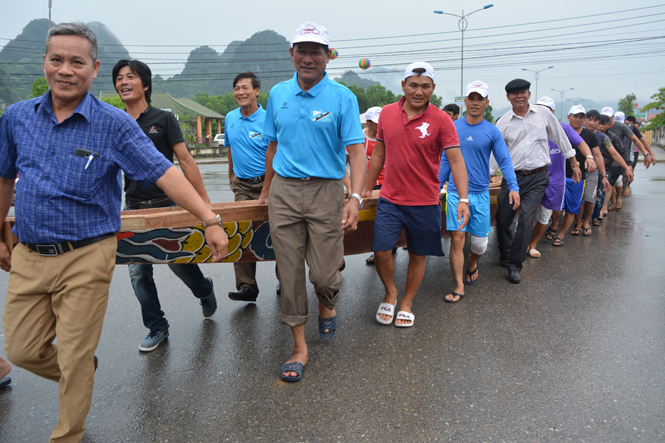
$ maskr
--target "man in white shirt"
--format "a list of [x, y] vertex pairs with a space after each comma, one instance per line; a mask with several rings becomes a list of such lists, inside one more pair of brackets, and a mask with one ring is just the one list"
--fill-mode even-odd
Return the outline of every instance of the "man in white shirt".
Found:
[[[549, 181], [547, 170], [551, 162], [548, 142], [548, 138], [557, 144], [565, 157], [570, 161], [574, 171], [574, 178], [577, 183], [581, 178], [581, 172], [573, 148], [556, 118], [547, 108], [540, 106], [530, 106], [530, 82], [522, 79], [514, 79], [505, 86], [507, 97], [513, 108], [500, 118], [497, 127], [501, 132], [510, 153], [520, 192], [521, 210], [515, 234], [511, 233], [511, 226], [515, 216], [515, 210], [509, 200], [509, 188], [504, 178], [498, 200], [498, 209], [496, 217], [501, 266], [507, 267], [509, 281], [516, 284], [521, 282], [521, 274], [522, 264], [526, 257], [527, 246], [531, 237], [535, 215]], [[497, 171], [494, 160], [491, 170]]]

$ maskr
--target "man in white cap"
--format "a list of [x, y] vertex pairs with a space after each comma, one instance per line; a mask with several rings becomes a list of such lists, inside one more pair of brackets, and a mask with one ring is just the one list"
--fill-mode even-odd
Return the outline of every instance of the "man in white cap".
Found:
[[[365, 175], [365, 159], [357, 99], [349, 89], [331, 80], [325, 71], [330, 58], [328, 29], [313, 22], [305, 22], [295, 31], [290, 52], [296, 72], [291, 80], [280, 83], [272, 88], [267, 105], [263, 134], [269, 143], [266, 154], [266, 176], [258, 204], [269, 203], [270, 230], [280, 276], [281, 294], [280, 322], [290, 326], [295, 342], [292, 357], [281, 368], [281, 378], [286, 381], [299, 381], [308, 358], [308, 351], [305, 339], [305, 324], [308, 319], [308, 312], [305, 261], [309, 267], [309, 276], [319, 301], [319, 332], [322, 339], [331, 339], [336, 331], [336, 306], [342, 281], [340, 270], [343, 263], [343, 230], [357, 229], [358, 211], [364, 205], [360, 195]], [[347, 150], [351, 167], [351, 196], [345, 205], [342, 179], [345, 175]]]
[[[445, 302], [455, 303], [465, 296], [464, 284], [474, 284], [479, 277], [478, 261], [486, 251], [491, 224], [489, 185], [490, 177], [488, 173], [492, 154], [498, 163], [510, 189], [509, 197], [515, 210], [520, 206], [519, 189], [508, 150], [499, 130], [483, 117], [485, 110], [489, 104], [488, 87], [484, 82], [477, 80], [467, 85], [465, 103], [468, 115], [454, 122], [460, 142], [460, 149], [466, 166], [468, 177], [468, 193], [470, 217], [467, 225], [459, 230], [457, 209], [459, 198], [454, 180], [450, 175], [450, 166], [447, 156], [442, 156], [439, 175], [441, 185], [448, 181], [446, 204], [446, 228], [451, 233], [450, 254], [451, 268], [455, 282], [455, 289], [443, 298]], [[463, 250], [467, 231], [471, 237], [471, 246], [465, 278], [463, 275], [464, 263]]]
[[[585, 195], [585, 186], [587, 177], [591, 174], [595, 174], [596, 166], [601, 169], [603, 176], [606, 174], [597, 138], [593, 132], [583, 127], [586, 111], [582, 105], [575, 105], [570, 108], [567, 116], [571, 126], [582, 138], [591, 150], [591, 155], [586, 149], [582, 150], [578, 145], [576, 149], [576, 156], [579, 163], [584, 161], [593, 162], [594, 167], [582, 168], [582, 180], [577, 183], [573, 181], [571, 168], [566, 169], [566, 187], [564, 203], [565, 214], [562, 221], [561, 229], [554, 240], [553, 246], [563, 246], [563, 239], [568, 229], [575, 220], [576, 215], [581, 213], [583, 200]], [[587, 206], [586, 226], [583, 232], [584, 235], [590, 235], [589, 218], [593, 209], [593, 202]], [[597, 183], [597, 174], [595, 184], [590, 179], [594, 202]], [[603, 181], [605, 189], [610, 187], [605, 176]], [[577, 234], [571, 231], [571, 235], [579, 235], [580, 226], [576, 226]]]
[[507, 100], [511, 102], [512, 109], [499, 119], [497, 125], [509, 149], [519, 188], [521, 209], [517, 227], [513, 236], [511, 229], [516, 212], [509, 198], [509, 189], [505, 180], [502, 184], [502, 188], [498, 197], [498, 208], [496, 216], [500, 259], [500, 264], [508, 268], [508, 278], [511, 283], [517, 284], [521, 282], [521, 271], [526, 255], [528, 242], [531, 237], [535, 215], [549, 181], [547, 170], [551, 162], [549, 149], [548, 138], [555, 142], [576, 170], [575, 178], [578, 182], [581, 177], [578, 164], [574, 157], [575, 153], [555, 116], [547, 109], [541, 106], [531, 106], [529, 102], [530, 96], [530, 82], [522, 79], [514, 79], [505, 86]]
[[415, 320], [412, 310], [412, 304], [425, 270], [427, 255], [442, 256], [441, 229], [441, 209], [439, 201], [439, 181], [438, 176], [441, 156], [443, 152], [448, 158], [459, 194], [458, 221], [461, 230], [469, 221], [468, 183], [466, 169], [459, 147], [459, 141], [451, 118], [444, 111], [429, 103], [435, 88], [435, 77], [433, 69], [428, 63], [417, 62], [407, 66], [402, 83], [404, 95], [397, 103], [389, 104], [383, 108], [378, 126], [376, 147], [373, 152], [363, 191], [363, 196], [370, 196], [374, 184], [385, 164], [385, 179], [381, 190], [375, 218], [373, 250], [375, 254], [377, 272], [384, 285], [386, 294], [374, 318], [381, 324], [391, 324], [394, 317], [398, 294], [394, 281], [394, 263], [391, 253], [402, 231], [406, 231], [409, 259], [406, 287], [395, 321], [396, 327], [412, 327]]
[[[630, 162], [630, 142], [632, 141], [635, 145], [644, 155], [644, 164], [647, 170], [652, 163], [652, 157], [655, 164], [655, 157], [652, 152], [649, 152], [629, 127], [623, 122], [625, 117], [624, 112], [614, 112], [613, 108], [609, 107], [605, 107], [601, 109], [601, 115], [606, 115], [610, 117], [610, 125], [606, 130], [619, 137], [624, 148], [623, 152], [627, 152], [628, 157], [623, 156], [626, 163]], [[622, 209], [623, 203], [622, 198], [625, 184], [628, 182], [625, 169], [620, 180], [622, 188], [619, 190], [613, 189], [612, 194], [616, 194], [614, 209], [618, 211]]]
[[[538, 242], [544, 233], [546, 233], [546, 239], [552, 241], [558, 229], [558, 224], [564, 202], [566, 182], [566, 162], [558, 146], [548, 139], [551, 163], [548, 169], [549, 181], [536, 216], [536, 221], [527, 254], [533, 258], [539, 258], [541, 254], [536, 248]], [[586, 152], [591, 152], [584, 141], [568, 123], [559, 122], [572, 146]], [[555, 109], [555, 104], [552, 98], [544, 96], [538, 100], [537, 105], [547, 107], [554, 115]], [[551, 219], [551, 224], [548, 228]]]

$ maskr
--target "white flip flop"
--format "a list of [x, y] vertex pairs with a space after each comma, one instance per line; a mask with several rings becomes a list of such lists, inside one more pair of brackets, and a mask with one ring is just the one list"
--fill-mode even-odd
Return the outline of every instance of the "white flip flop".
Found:
[[404, 311], [399, 311], [396, 320], [403, 320], [408, 321], [411, 323], [403, 324], [399, 324], [395, 323], [395, 326], [404, 328], [408, 327], [412, 327], [415, 321], [415, 315], [411, 313]]
[[[389, 325], [393, 322], [394, 314], [395, 305], [387, 303], [381, 303], [377, 311], [376, 318], [377, 322], [384, 325]], [[388, 315], [391, 317], [387, 320], [381, 318], [379, 314]]]

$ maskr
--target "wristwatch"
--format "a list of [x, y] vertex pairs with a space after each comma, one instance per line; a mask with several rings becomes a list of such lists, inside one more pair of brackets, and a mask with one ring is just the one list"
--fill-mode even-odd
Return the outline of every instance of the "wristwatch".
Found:
[[215, 218], [207, 220], [202, 222], [203, 227], [207, 229], [210, 226], [218, 225], [222, 227], [223, 227], [223, 223], [220, 215], [218, 213]]
[[349, 198], [355, 198], [358, 200], [359, 204], [359, 209], [362, 209], [364, 205], [364, 201], [359, 194], [355, 193], [352, 193]]
[[593, 159], [594, 159], [593, 155], [587, 155], [586, 158]]
[[579, 162], [571, 165], [573, 169], [574, 168], [579, 168], [580, 164]]
[[469, 199], [459, 199], [459, 202], [463, 203], [467, 203], [465, 204], [469, 205]]
[[650, 155], [650, 153], [648, 152], [642, 155], [646, 156], [645, 157]]

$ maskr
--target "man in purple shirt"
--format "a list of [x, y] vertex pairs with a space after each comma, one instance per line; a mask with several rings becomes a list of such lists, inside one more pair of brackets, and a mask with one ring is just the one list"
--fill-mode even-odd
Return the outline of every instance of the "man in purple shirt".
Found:
[[[528, 255], [533, 258], [540, 258], [540, 252], [535, 248], [538, 242], [547, 229], [546, 239], [551, 241], [556, 233], [565, 195], [565, 160], [558, 146], [550, 140], [548, 140], [550, 151], [551, 164], [548, 170], [550, 181], [544, 195], [538, 212], [536, 216], [536, 223], [534, 228], [533, 235], [528, 247]], [[569, 124], [560, 123], [572, 146], [576, 148], [581, 144], [585, 144], [583, 140]], [[550, 97], [544, 96], [536, 103], [549, 108], [554, 114], [555, 110], [555, 103]], [[549, 229], [546, 228], [551, 217], [552, 223]]]

